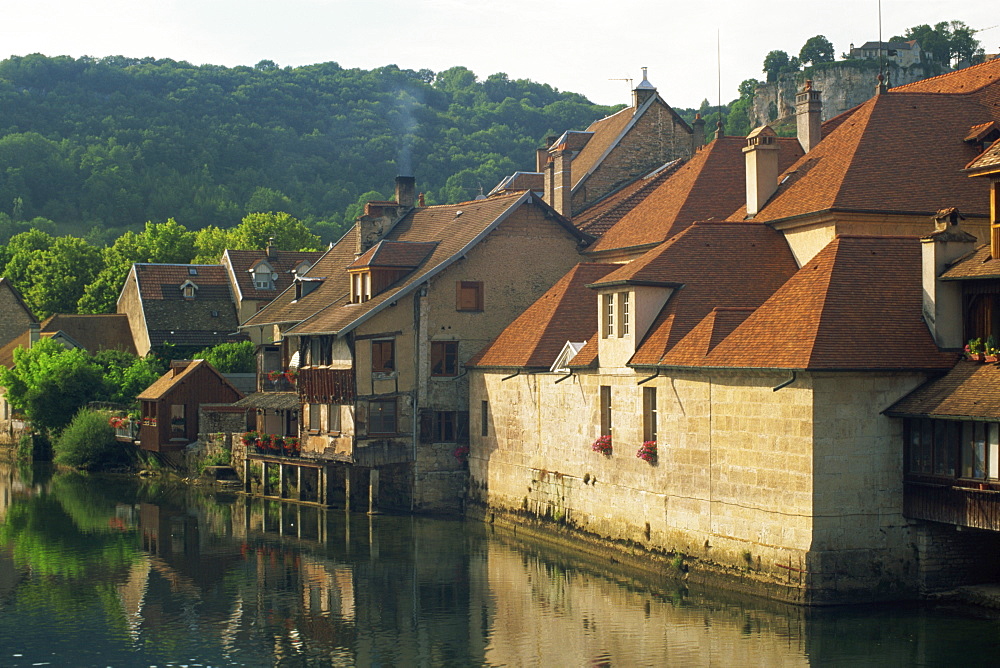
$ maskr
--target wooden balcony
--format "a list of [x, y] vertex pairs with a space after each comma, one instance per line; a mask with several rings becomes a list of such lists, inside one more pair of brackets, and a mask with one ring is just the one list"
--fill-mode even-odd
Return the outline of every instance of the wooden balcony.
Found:
[[1000, 531], [1000, 492], [992, 489], [979, 489], [943, 483], [908, 481], [904, 482], [904, 514], [907, 518], [926, 520], [973, 528]]
[[306, 367], [299, 370], [298, 383], [298, 389], [300, 400], [304, 403], [331, 404], [350, 404], [354, 402], [355, 396], [355, 378], [353, 369], [332, 369], [320, 367]]

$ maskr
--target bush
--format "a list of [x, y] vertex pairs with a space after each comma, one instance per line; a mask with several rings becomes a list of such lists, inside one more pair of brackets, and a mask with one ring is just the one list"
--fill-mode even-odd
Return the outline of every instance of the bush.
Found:
[[38, 433], [25, 433], [19, 438], [16, 454], [18, 459], [24, 461], [52, 461], [52, 446], [50, 441], [45, 434]]
[[108, 424], [109, 416], [106, 412], [82, 409], [76, 415], [57, 440], [54, 447], [55, 459], [57, 463], [85, 470], [96, 470], [120, 467], [128, 463], [129, 458], [125, 446], [115, 440], [115, 430]]

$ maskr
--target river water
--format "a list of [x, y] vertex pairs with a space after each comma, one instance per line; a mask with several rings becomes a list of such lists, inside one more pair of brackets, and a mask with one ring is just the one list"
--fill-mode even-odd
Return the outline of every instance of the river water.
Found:
[[892, 606], [813, 610], [635, 579], [549, 547], [519, 542], [473, 522], [386, 515], [347, 514], [150, 481], [82, 476], [0, 464], [0, 666], [870, 666], [995, 665], [1000, 649], [1000, 621], [985, 612], [942, 606]]

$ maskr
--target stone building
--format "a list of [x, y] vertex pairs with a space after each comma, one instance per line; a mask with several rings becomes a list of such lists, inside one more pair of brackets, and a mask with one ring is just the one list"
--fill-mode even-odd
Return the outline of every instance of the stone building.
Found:
[[[326, 503], [342, 492], [350, 503], [350, 489], [366, 484], [377, 504], [416, 510], [457, 511], [460, 505], [466, 478], [462, 446], [468, 443], [468, 399], [465, 363], [579, 260], [578, 248], [591, 240], [531, 192], [516, 192], [453, 205], [424, 206], [415, 201], [413, 177], [398, 177], [395, 202], [370, 202], [354, 227], [289, 288], [242, 326], [243, 330], [259, 329], [261, 392], [242, 401], [262, 412], [298, 409], [302, 467], [321, 478], [308, 484], [319, 489], [317, 500]], [[284, 373], [295, 384], [271, 389], [264, 379]], [[272, 390], [283, 390], [288, 404], [277, 404]]]
[[671, 161], [691, 155], [704, 141], [704, 121], [692, 128], [672, 109], [648, 80], [643, 67], [643, 79], [634, 89], [631, 105], [608, 117], [596, 121], [583, 131], [570, 130], [548, 139], [546, 148], [537, 149], [535, 172], [518, 172], [500, 183], [491, 194], [522, 189], [542, 189], [544, 200], [559, 213], [571, 219], [599, 201]]
[[[730, 213], [674, 228], [677, 201], [692, 204], [717, 193], [680, 188], [681, 169], [664, 178], [659, 206], [650, 194], [622, 215], [586, 253], [600, 263], [578, 265], [470, 362], [470, 496], [476, 508], [500, 522], [553, 521], [604, 548], [626, 545], [645, 550], [647, 561], [667, 565], [658, 555], [682, 555], [695, 578], [714, 573], [760, 593], [808, 604], [904, 598], [965, 582], [997, 579], [1000, 567], [1000, 509], [990, 491], [1000, 488], [997, 466], [1000, 413], [991, 402], [944, 398], [969, 391], [969, 363], [956, 361], [965, 338], [993, 333], [992, 270], [969, 253], [997, 226], [987, 178], [968, 178], [964, 168], [989, 175], [991, 130], [999, 122], [1000, 60], [877, 94], [858, 108], [821, 125], [810, 122], [820, 93], [807, 88], [799, 96], [801, 156], [787, 164], [780, 140], [767, 127], [753, 132], [741, 146], [744, 192]], [[942, 467], [924, 456], [938, 431], [943, 434]], [[938, 405], [954, 405], [953, 425], [939, 425]], [[602, 435], [612, 444], [609, 454], [591, 449]], [[984, 396], [996, 396], [995, 385], [981, 384]], [[536, 323], [547, 323], [534, 337], [526, 335]], [[984, 366], [975, 379], [994, 375]]]

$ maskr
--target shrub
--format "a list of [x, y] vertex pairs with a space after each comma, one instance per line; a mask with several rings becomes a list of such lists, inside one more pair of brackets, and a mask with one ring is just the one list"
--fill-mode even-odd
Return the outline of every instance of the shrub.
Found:
[[115, 440], [115, 430], [108, 424], [109, 415], [105, 412], [82, 409], [75, 416], [56, 442], [54, 447], [55, 459], [57, 463], [86, 470], [98, 470], [119, 467], [128, 463], [128, 456], [126, 448]]
[[23, 433], [19, 439], [17, 449], [17, 459], [25, 461], [50, 461], [52, 458], [52, 445], [49, 439], [44, 434], [38, 433]]

